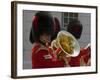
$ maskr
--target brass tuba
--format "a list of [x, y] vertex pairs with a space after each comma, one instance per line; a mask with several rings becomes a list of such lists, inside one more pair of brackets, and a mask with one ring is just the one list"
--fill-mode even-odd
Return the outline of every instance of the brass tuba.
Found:
[[[51, 42], [51, 46], [53, 49], [54, 50], [57, 48], [61, 48], [61, 51], [66, 54], [66, 57], [74, 57], [79, 55], [80, 51], [80, 47], [78, 42], [74, 36], [70, 33], [66, 31], [63, 30], [61, 31], [57, 34], [57, 38], [55, 39]], [[61, 54], [63, 53], [58, 53]]]

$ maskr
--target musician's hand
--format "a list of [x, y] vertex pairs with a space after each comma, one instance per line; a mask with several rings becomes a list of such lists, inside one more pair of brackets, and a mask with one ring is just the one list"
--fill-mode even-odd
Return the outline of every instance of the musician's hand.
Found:
[[62, 58], [66, 57], [66, 55], [62, 50], [61, 52], [57, 54], [59, 60], [60, 59], [64, 59]]
[[57, 55], [59, 60], [63, 60], [65, 64], [66, 68], [67, 67], [71, 66], [69, 64], [70, 59], [71, 61], [71, 57], [67, 57], [67, 54], [62, 51], [62, 52]]
[[84, 59], [83, 55], [80, 59], [80, 66], [86, 66], [86, 64], [84, 60]]

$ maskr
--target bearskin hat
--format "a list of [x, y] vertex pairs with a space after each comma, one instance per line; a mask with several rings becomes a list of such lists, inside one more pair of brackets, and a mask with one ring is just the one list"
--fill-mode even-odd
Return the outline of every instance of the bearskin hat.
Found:
[[71, 34], [75, 36], [76, 39], [79, 39], [81, 36], [83, 27], [80, 21], [76, 19], [73, 19], [73, 20], [69, 22], [67, 29], [67, 31], [71, 33]]
[[40, 11], [36, 13], [33, 19], [32, 23], [32, 27], [30, 33], [30, 42], [33, 43], [34, 41], [38, 41], [40, 36], [43, 34], [47, 34], [52, 36], [54, 33], [54, 21], [52, 15], [51, 16], [50, 12], [44, 11]]

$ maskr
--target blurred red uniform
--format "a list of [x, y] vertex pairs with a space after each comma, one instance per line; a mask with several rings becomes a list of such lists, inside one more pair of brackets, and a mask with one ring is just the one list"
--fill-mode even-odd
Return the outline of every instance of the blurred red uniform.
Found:
[[[77, 66], [81, 66], [85, 64], [88, 64], [88, 62], [90, 58], [91, 53], [90, 48], [90, 47], [86, 48], [87, 49], [84, 48], [80, 50], [80, 54], [76, 57], [71, 57], [71, 60], [69, 61], [69, 65], [73, 67]], [[85, 66], [89, 66], [90, 64], [89, 65], [85, 65]], [[83, 61], [85, 62], [82, 62]]]

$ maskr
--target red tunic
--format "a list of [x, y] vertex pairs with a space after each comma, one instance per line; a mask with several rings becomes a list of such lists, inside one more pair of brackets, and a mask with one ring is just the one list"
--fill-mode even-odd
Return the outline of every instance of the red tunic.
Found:
[[32, 49], [32, 68], [49, 68], [60, 67], [64, 67], [64, 61], [58, 60], [58, 59], [55, 61], [52, 60], [52, 56], [51, 55], [46, 47], [40, 44], [35, 43], [33, 48]]
[[88, 49], [81, 49], [80, 54], [76, 57], [71, 57], [71, 60], [69, 61], [69, 65], [73, 67], [77, 66], [81, 66], [80, 61], [82, 60], [79, 60], [83, 57], [84, 62], [87, 64], [89, 59], [90, 59], [90, 51], [91, 53], [90, 48], [86, 48]]

